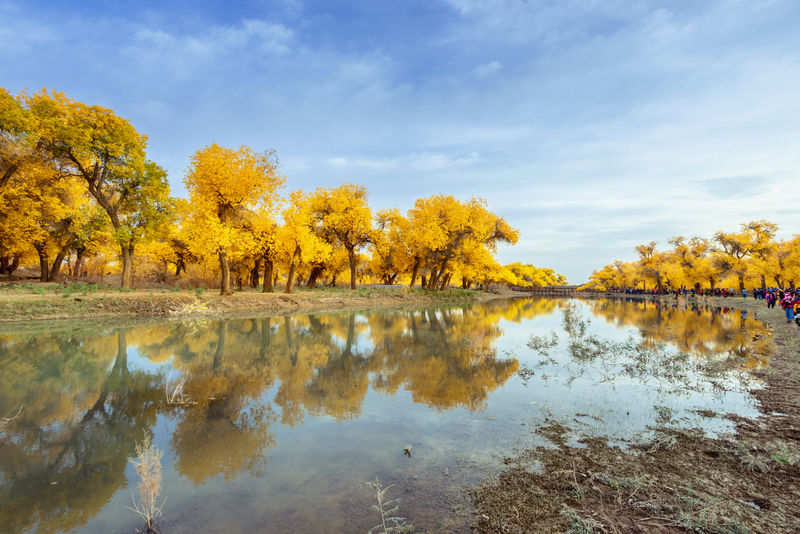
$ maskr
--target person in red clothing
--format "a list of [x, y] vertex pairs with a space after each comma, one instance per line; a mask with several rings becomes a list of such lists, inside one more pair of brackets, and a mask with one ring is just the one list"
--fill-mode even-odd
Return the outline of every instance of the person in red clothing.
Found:
[[785, 312], [787, 320], [786, 322], [789, 323], [794, 319], [794, 305], [796, 300], [796, 296], [789, 290], [785, 290], [785, 295], [781, 301], [781, 305]]
[[799, 329], [800, 327], [800, 291], [797, 291], [793, 306], [793, 311], [795, 319], [794, 319]]

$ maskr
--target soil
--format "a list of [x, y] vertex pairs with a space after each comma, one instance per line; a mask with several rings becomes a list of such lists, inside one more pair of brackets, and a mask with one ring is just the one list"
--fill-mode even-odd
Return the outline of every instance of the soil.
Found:
[[113, 288], [88, 284], [28, 283], [28, 284], [0, 284], [0, 323], [46, 320], [126, 317], [180, 316], [255, 314], [279, 314], [309, 311], [336, 311], [344, 309], [379, 309], [408, 306], [417, 306], [478, 301], [525, 296], [525, 293], [501, 289], [484, 292], [456, 289], [441, 291], [401, 288], [361, 288], [354, 291], [338, 288], [297, 289], [291, 295], [282, 292], [264, 293], [254, 289], [247, 289], [228, 296], [221, 296], [209, 290], [183, 290], [158, 288], [123, 291]]
[[765, 387], [750, 392], [759, 402], [762, 415], [756, 419], [732, 417], [736, 423], [735, 434], [719, 438], [704, 436], [701, 431], [659, 429], [652, 443], [621, 449], [595, 437], [582, 440], [583, 448], [567, 446], [564, 439], [565, 429], [553, 422], [537, 431], [554, 443], [552, 447], [539, 447], [506, 459], [507, 468], [472, 493], [477, 512], [473, 527], [480, 532], [504, 533], [597, 532], [626, 533], [651, 532], [800, 533], [800, 331], [794, 323], [786, 324], [782, 309], [768, 310], [762, 300], [736, 298], [705, 298], [700, 303], [744, 309], [772, 327], [775, 347], [769, 367], [753, 372]]

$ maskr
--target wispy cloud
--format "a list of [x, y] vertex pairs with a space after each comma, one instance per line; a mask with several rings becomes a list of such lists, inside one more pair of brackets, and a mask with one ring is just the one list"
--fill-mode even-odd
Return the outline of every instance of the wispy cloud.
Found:
[[674, 234], [709, 234], [753, 218], [772, 218], [789, 234], [798, 228], [796, 212], [771, 205], [768, 199], [779, 197], [790, 204], [800, 202], [800, 122], [800, 31], [800, 4], [791, 0], [678, 2], [498, 0], [444, 0], [400, 5], [386, 2], [302, 3], [298, 0], [266, 0], [257, 4], [197, 5], [190, 13], [176, 4], [143, 2], [139, 11], [94, 10], [89, 5], [0, 0], [0, 62], [6, 89], [56, 87], [76, 99], [111, 106], [149, 136], [149, 155], [167, 167], [174, 190], [183, 192], [180, 180], [190, 153], [210, 142], [278, 149], [289, 188], [312, 188], [351, 180], [366, 184], [376, 206], [410, 207], [417, 197], [444, 191], [465, 198], [480, 196], [522, 230], [519, 246], [501, 251], [501, 259], [528, 261], [562, 270], [578, 281], [605, 262], [633, 257], [632, 244], [653, 239], [662, 242]]
[[462, 156], [454, 156], [438, 153], [412, 153], [402, 157], [382, 158], [373, 158], [336, 156], [327, 159], [327, 164], [334, 167], [345, 167], [369, 169], [379, 171], [406, 171], [410, 170], [419, 171], [434, 171], [464, 166], [477, 162], [480, 158], [476, 151]]
[[493, 74], [497, 72], [502, 68], [501, 64], [497, 61], [491, 61], [491, 62], [481, 65], [475, 68], [473, 72], [476, 76], [481, 78], [486, 77]]

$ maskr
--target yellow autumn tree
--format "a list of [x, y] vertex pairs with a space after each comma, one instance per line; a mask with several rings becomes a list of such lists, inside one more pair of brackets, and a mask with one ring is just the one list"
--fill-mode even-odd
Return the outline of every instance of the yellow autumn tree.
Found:
[[[513, 244], [518, 241], [518, 231], [512, 227], [502, 218], [489, 211], [483, 199], [474, 198], [467, 202], [462, 202], [449, 195], [436, 195], [417, 200], [414, 207], [408, 212], [408, 218], [415, 233], [413, 246], [420, 258], [421, 265], [428, 273], [427, 277], [423, 276], [423, 286], [429, 289], [445, 288], [452, 275], [451, 269], [470, 262], [470, 256], [486, 258], [487, 254], [494, 254], [498, 243], [503, 242]], [[412, 273], [412, 285], [415, 277]]]
[[327, 241], [323, 240], [313, 228], [311, 210], [311, 204], [307, 195], [301, 191], [296, 191], [291, 193], [289, 201], [282, 213], [283, 224], [276, 230], [276, 257], [287, 267], [287, 279], [285, 289], [286, 294], [292, 292], [297, 270], [301, 265], [327, 261], [332, 256], [332, 247]]
[[0, 86], [0, 189], [4, 188], [19, 171], [28, 163], [38, 159], [36, 138], [32, 133], [32, 117], [30, 111], [16, 98]]
[[408, 220], [396, 209], [386, 209], [378, 211], [375, 217], [375, 226], [371, 246], [371, 256], [369, 262], [369, 270], [371, 274], [387, 285], [393, 284], [401, 274], [413, 268], [415, 259], [410, 246], [412, 229]]
[[69, 99], [63, 93], [42, 91], [21, 96], [22, 102], [32, 117], [30, 126], [37, 145], [63, 173], [82, 178], [89, 192], [108, 215], [115, 239], [121, 251], [122, 265], [121, 287], [129, 290], [133, 284], [133, 255], [135, 246], [143, 240], [154, 237], [153, 232], [172, 216], [172, 202], [165, 171], [145, 157], [146, 137], [139, 133], [127, 120], [116, 115], [112, 110], [98, 106], [91, 106]]
[[[192, 157], [184, 181], [190, 196], [192, 247], [201, 255], [217, 254], [221, 273], [220, 290], [221, 295], [231, 295], [230, 255], [242, 253], [256, 246], [251, 233], [245, 231], [245, 223], [252, 211], [259, 208], [270, 209], [277, 204], [279, 191], [285, 180], [277, 171], [278, 162], [274, 152], [257, 153], [245, 145], [236, 150], [213, 143], [197, 151]], [[250, 242], [243, 245], [242, 240], [250, 238]]]
[[759, 287], [764, 290], [770, 281], [781, 287], [787, 284], [793, 287], [796, 279], [800, 277], [797, 267], [798, 247], [800, 240], [796, 235], [792, 240], [775, 240], [779, 226], [766, 220], [757, 220], [742, 224], [738, 232], [717, 231], [711, 240], [698, 237], [687, 239], [682, 236], [673, 237], [668, 241], [674, 248], [663, 251], [656, 250], [655, 242], [635, 247], [639, 260], [628, 262], [617, 261], [594, 272], [585, 287], [591, 289], [627, 288], [692, 289], [699, 291], [705, 286], [713, 290], [718, 287], [731, 288], [737, 285], [740, 292], [749, 287]]
[[367, 200], [367, 191], [365, 187], [346, 183], [338, 187], [329, 189], [319, 188], [310, 199], [310, 213], [315, 231], [325, 240], [332, 245], [339, 245], [347, 251], [350, 271], [350, 289], [356, 289], [356, 271], [358, 250], [368, 244], [372, 237], [372, 216]]

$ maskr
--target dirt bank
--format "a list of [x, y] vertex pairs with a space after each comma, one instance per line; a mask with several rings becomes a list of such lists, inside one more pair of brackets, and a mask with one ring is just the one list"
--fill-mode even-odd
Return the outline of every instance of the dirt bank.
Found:
[[583, 439], [584, 448], [568, 447], [564, 441], [564, 429], [555, 423], [537, 431], [554, 443], [554, 448], [540, 447], [506, 459], [507, 468], [495, 479], [489, 481], [473, 493], [477, 512], [475, 527], [480, 532], [524, 533], [531, 532], [669, 532], [781, 533], [800, 532], [800, 347], [800, 332], [794, 324], [786, 324], [781, 310], [768, 310], [763, 302], [738, 298], [703, 298], [696, 302], [713, 306], [742, 308], [772, 327], [775, 346], [768, 368], [754, 372], [766, 387], [752, 391], [763, 415], [755, 420], [736, 418], [736, 434], [715, 440], [697, 431], [662, 429], [651, 443], [623, 450], [598, 439]]
[[0, 286], [0, 322], [10, 322], [88, 318], [214, 315], [248, 313], [262, 313], [273, 314], [350, 309], [385, 308], [404, 306], [423, 306], [441, 303], [458, 303], [524, 296], [520, 293], [503, 290], [485, 293], [466, 290], [428, 291], [417, 289], [362, 288], [354, 291], [337, 288], [300, 289], [289, 295], [282, 293], [264, 293], [254, 290], [245, 290], [225, 297], [205, 291], [172, 290], [158, 289], [123, 292], [116, 289], [88, 284], [17, 284]]

